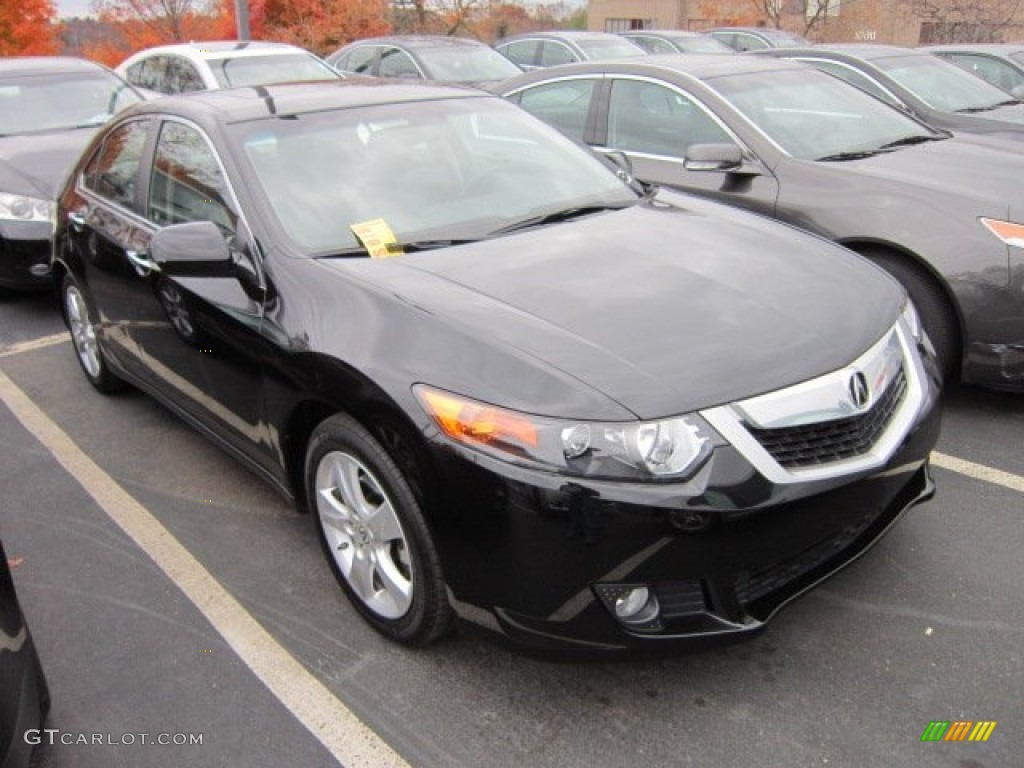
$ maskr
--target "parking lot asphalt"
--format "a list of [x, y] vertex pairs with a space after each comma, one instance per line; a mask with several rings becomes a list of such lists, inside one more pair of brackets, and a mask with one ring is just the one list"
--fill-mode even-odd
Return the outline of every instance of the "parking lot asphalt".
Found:
[[[18, 398], [0, 403], [0, 537], [18, 562], [13, 576], [49, 678], [54, 703], [49, 723], [58, 738], [45, 754], [48, 766], [358, 766], [405, 759], [411, 765], [436, 766], [1018, 766], [1024, 739], [1024, 605], [1021, 556], [1024, 540], [1024, 398], [959, 387], [948, 395], [940, 455], [972, 463], [956, 471], [936, 466], [937, 498], [909, 513], [866, 557], [784, 610], [758, 640], [729, 648], [665, 661], [578, 665], [540, 663], [459, 635], [424, 651], [410, 651], [381, 640], [347, 605], [322, 558], [311, 523], [239, 465], [150, 399], [136, 392], [104, 399], [85, 383], [48, 296], [0, 301], [0, 372]], [[921, 743], [929, 721], [997, 721], [986, 743]], [[155, 538], [132, 538], [121, 520], [117, 499], [134, 508]], [[94, 485], [59, 460], [74, 449], [96, 464]], [[191, 580], [196, 568], [159, 565], [154, 549], [193, 559], [210, 580]], [[265, 644], [251, 647], [238, 640], [238, 623], [247, 617], [268, 635]], [[57, 443], [24, 424], [25, 411], [37, 409], [53, 427]], [[141, 744], [142, 734], [194, 740], [192, 744]], [[221, 592], [239, 608], [225, 614]], [[346, 751], [354, 743], [370, 751]]]

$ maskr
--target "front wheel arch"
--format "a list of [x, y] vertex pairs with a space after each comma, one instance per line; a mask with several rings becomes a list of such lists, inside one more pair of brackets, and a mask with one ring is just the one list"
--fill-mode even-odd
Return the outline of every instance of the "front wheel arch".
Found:
[[962, 319], [957, 301], [950, 291], [948, 286], [932, 268], [914, 255], [901, 250], [876, 244], [846, 244], [845, 245], [887, 272], [904, 286], [917, 309], [923, 325], [935, 349], [940, 369], [944, 377], [950, 377], [961, 370], [965, 345]]

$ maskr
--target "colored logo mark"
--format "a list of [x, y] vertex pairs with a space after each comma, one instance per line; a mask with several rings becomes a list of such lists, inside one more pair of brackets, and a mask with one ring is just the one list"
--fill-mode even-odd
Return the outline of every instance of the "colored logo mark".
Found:
[[920, 741], [925, 742], [950, 741], [961, 742], [965, 741], [978, 742], [988, 741], [998, 721], [931, 721], [923, 732]]

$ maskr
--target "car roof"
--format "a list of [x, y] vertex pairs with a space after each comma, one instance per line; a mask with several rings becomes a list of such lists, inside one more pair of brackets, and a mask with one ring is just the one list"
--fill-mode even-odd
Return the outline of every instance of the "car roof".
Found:
[[832, 54], [843, 55], [858, 59], [869, 60], [909, 55], [920, 56], [929, 56], [934, 55], [925, 50], [882, 44], [852, 43], [839, 43], [837, 44], [822, 44], [808, 47], [777, 49], [782, 52], [778, 55], [792, 55], [796, 53], [803, 55], [823, 55]]
[[347, 80], [288, 83], [195, 92], [163, 97], [134, 106], [123, 114], [169, 113], [193, 119], [197, 122], [235, 123], [272, 117], [276, 118], [313, 112], [397, 103], [412, 103], [457, 98], [494, 98], [480, 89], [410, 83], [399, 83], [369, 78], [353, 78]]
[[[685, 54], [673, 53], [669, 54], [655, 54], [643, 57], [602, 61], [592, 61], [561, 65], [532, 71], [508, 79], [493, 90], [500, 93], [507, 93], [528, 83], [575, 74], [599, 73], [611, 71], [656, 77], [677, 74], [701, 80], [722, 76], [754, 72], [773, 72], [789, 70], [807, 71], [804, 64], [774, 57], [726, 56], [716, 53], [701, 53]], [[513, 84], [511, 89], [505, 87], [506, 82]]]
[[572, 41], [590, 39], [602, 39], [615, 38], [622, 39], [619, 35], [599, 31], [577, 30], [546, 30], [520, 34], [508, 37], [501, 40], [497, 41], [496, 45], [500, 45], [504, 43], [520, 39], [539, 38], [548, 38], [569, 40]]
[[471, 38], [436, 35], [393, 35], [359, 39], [345, 46], [346, 48], [364, 45], [393, 45], [405, 47], [411, 49], [425, 49], [445, 47], [490, 47], [479, 41]]
[[960, 44], [946, 44], [926, 46], [921, 49], [925, 51], [944, 51], [955, 52], [959, 51], [968, 52], [987, 53], [999, 55], [1003, 55], [1014, 52], [1019, 52], [1024, 51], [1024, 43], [964, 43]]
[[298, 52], [309, 53], [304, 49], [290, 44], [273, 42], [255, 41], [235, 41], [205, 41], [175, 44], [152, 47], [138, 52], [132, 58], [142, 55], [152, 55], [162, 53], [175, 53], [199, 60], [216, 59], [228, 57], [241, 57], [259, 55], [274, 55]]
[[86, 59], [74, 57], [36, 57], [0, 57], [0, 76], [24, 75], [61, 74], [80, 72], [109, 72], [107, 68], [95, 62]]
[[647, 35], [658, 36], [670, 38], [693, 38], [710, 37], [704, 33], [689, 30], [669, 29], [638, 29], [636, 30], [631, 30], [621, 33], [622, 36]]

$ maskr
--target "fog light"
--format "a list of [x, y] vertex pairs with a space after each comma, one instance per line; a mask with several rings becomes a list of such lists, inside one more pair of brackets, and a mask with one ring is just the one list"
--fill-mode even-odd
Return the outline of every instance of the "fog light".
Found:
[[647, 624], [657, 618], [659, 608], [657, 600], [646, 586], [632, 587], [614, 600], [614, 611], [618, 619], [624, 623], [632, 625]]

